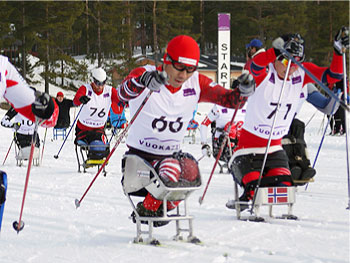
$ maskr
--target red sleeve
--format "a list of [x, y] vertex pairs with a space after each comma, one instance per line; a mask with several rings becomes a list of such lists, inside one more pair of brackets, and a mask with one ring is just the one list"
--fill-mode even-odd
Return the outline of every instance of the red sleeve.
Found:
[[74, 99], [73, 100], [74, 105], [77, 106], [81, 105], [81, 102], [79, 100], [81, 96], [82, 98], [82, 96], [86, 95], [86, 88], [83, 84], [78, 90], [75, 95]]
[[253, 76], [255, 80], [257, 88], [259, 85], [264, 79], [267, 75], [266, 66], [267, 68], [268, 64], [273, 62], [276, 60], [276, 56], [275, 52], [273, 48], [271, 48], [266, 51], [258, 54], [252, 59], [252, 62], [249, 69], [250, 72]]
[[119, 99], [117, 90], [113, 88], [112, 91], [112, 102], [111, 106], [114, 113], [119, 114], [121, 114], [123, 110], [124, 106], [124, 103]]
[[146, 70], [144, 67], [140, 67], [131, 71], [129, 75], [125, 78], [119, 87], [118, 92], [119, 99], [125, 102], [130, 100], [140, 95], [145, 88], [140, 82], [140, 78], [142, 75]]
[[[337, 55], [334, 51], [332, 61], [330, 67], [320, 67], [312, 63], [308, 62], [303, 63], [303, 66], [307, 69], [318, 79], [323, 83], [326, 83], [331, 86], [343, 78], [343, 73], [342, 56]], [[304, 85], [311, 82], [314, 83], [310, 76], [306, 74], [304, 80]]]
[[245, 100], [246, 102], [246, 98], [241, 98], [241, 102], [240, 99], [240, 94], [238, 89], [226, 89], [213, 81], [209, 78], [199, 73], [199, 83], [201, 91], [199, 102], [207, 102], [217, 104], [229, 108], [234, 108], [240, 102], [240, 107], [241, 109], [244, 105]]

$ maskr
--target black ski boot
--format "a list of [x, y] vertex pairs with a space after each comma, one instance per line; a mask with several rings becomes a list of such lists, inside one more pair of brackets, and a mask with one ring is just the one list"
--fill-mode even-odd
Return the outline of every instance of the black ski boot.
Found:
[[[226, 207], [230, 209], [236, 209], [236, 201], [234, 200], [230, 200], [226, 203]], [[249, 208], [249, 205], [247, 204], [239, 204], [240, 208], [240, 211], [243, 211]], [[244, 192], [240, 198], [239, 196], [239, 201], [241, 201], [248, 202], [249, 200], [246, 196]]]
[[[147, 209], [144, 207], [142, 202], [139, 202], [136, 209], [139, 216], [144, 217], [162, 217], [163, 215], [163, 211], [162, 206], [156, 211], [152, 211]], [[168, 221], [153, 221], [153, 226], [156, 227], [160, 227], [168, 224], [170, 222]], [[135, 212], [132, 212], [131, 216], [133, 223], [136, 223], [136, 216]], [[148, 224], [148, 221], [141, 221], [142, 224]]]

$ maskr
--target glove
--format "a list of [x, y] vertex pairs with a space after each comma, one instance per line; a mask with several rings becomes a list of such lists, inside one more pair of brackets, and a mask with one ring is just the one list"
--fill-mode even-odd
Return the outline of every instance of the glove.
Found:
[[239, 83], [238, 87], [240, 92], [240, 95], [243, 97], [248, 97], [252, 95], [255, 91], [255, 81], [253, 77], [249, 72], [245, 70], [237, 79]]
[[55, 106], [53, 101], [51, 97], [46, 93], [42, 93], [38, 91], [36, 91], [35, 94], [36, 98], [34, 102], [33, 104], [32, 102], [32, 112], [38, 117], [42, 119], [49, 119], [53, 113], [54, 111]]
[[140, 79], [141, 84], [153, 91], [159, 91], [161, 86], [167, 84], [168, 77], [165, 71], [160, 72], [158, 71], [145, 71], [142, 75]]
[[13, 124], [13, 129], [16, 131], [18, 131], [21, 125], [21, 123], [19, 122]]
[[210, 157], [211, 155], [211, 147], [207, 144], [203, 144], [201, 150], [202, 148], [202, 153], [205, 157], [206, 156]]
[[83, 104], [87, 104], [91, 99], [91, 98], [85, 95], [83, 97], [82, 95], [79, 99], [79, 101]]
[[304, 50], [304, 40], [300, 34], [296, 33], [297, 34], [290, 34], [279, 37], [272, 42], [272, 45], [275, 51], [276, 57], [280, 55], [281, 53], [280, 49], [281, 51], [282, 47], [284, 49], [294, 57], [298, 57], [300, 62], [304, 61], [305, 57]]
[[[278, 51], [282, 48], [283, 48], [285, 43], [282, 37], [280, 37], [276, 38], [275, 40], [273, 40], [272, 44], [273, 48], [278, 50]], [[277, 57], [277, 54], [276, 55]]]
[[349, 48], [349, 28], [344, 26], [338, 31], [338, 32], [335, 37], [333, 46], [335, 51], [338, 55], [342, 55], [342, 54], [346, 51], [344, 50]]

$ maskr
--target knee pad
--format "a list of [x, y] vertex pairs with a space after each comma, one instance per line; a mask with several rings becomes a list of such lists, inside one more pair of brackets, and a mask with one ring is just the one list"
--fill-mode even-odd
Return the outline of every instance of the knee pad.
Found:
[[179, 161], [181, 169], [180, 180], [186, 182], [193, 182], [200, 179], [200, 173], [197, 160], [191, 155], [191, 154], [180, 151], [173, 154], [173, 158], [177, 159]]

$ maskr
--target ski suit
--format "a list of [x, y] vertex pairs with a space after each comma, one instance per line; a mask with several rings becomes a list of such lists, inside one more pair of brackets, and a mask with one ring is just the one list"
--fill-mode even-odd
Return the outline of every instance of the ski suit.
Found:
[[[242, 129], [239, 142], [234, 154], [230, 161], [231, 169], [235, 180], [240, 184], [245, 187], [245, 192], [250, 199], [254, 193], [254, 189], [259, 177], [263, 159], [271, 129], [277, 104], [284, 79], [280, 79], [275, 68], [274, 63], [276, 59], [276, 54], [274, 48], [270, 48], [254, 57], [251, 65], [250, 70], [256, 82], [257, 87], [255, 93], [248, 98], [245, 120]], [[287, 81], [274, 128], [272, 132], [271, 142], [261, 184], [263, 186], [291, 185], [290, 171], [288, 164], [288, 159], [285, 152], [282, 148], [281, 141], [282, 137], [288, 133], [289, 127], [299, 107], [299, 102], [307, 83], [314, 82], [301, 68], [297, 68]], [[309, 62], [302, 63], [311, 73], [323, 82], [334, 83], [341, 79], [343, 70], [342, 65], [342, 57], [334, 53], [330, 67], [321, 67]]]

